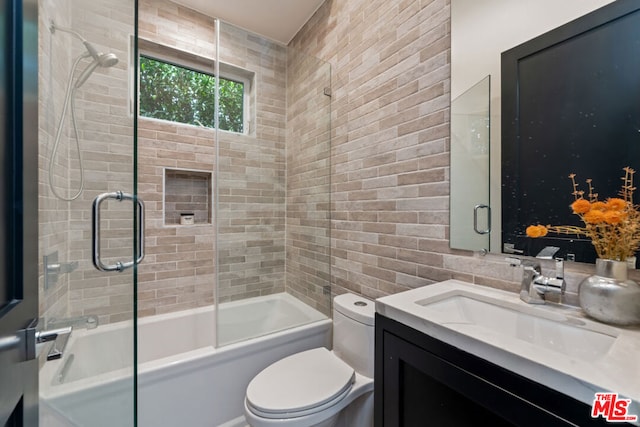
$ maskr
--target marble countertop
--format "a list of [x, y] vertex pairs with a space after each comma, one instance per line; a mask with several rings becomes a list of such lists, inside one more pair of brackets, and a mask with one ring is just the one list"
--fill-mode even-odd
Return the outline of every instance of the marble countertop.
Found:
[[[381, 314], [458, 348], [574, 398], [591, 406], [596, 392], [616, 392], [622, 398], [632, 399], [628, 414], [638, 416], [640, 426], [640, 327], [623, 328], [607, 325], [588, 319], [579, 308], [560, 305], [530, 305], [520, 300], [517, 294], [455, 280], [448, 280], [443, 282], [380, 298], [376, 302], [376, 311]], [[451, 313], [432, 309], [423, 302], [457, 294], [476, 295], [485, 301], [493, 301], [533, 316], [539, 315], [559, 324], [573, 325], [615, 337], [612, 345], [605, 351], [592, 357], [569, 356], [558, 349], [554, 350], [494, 331], [489, 326], [480, 327], [472, 322], [452, 320]]]

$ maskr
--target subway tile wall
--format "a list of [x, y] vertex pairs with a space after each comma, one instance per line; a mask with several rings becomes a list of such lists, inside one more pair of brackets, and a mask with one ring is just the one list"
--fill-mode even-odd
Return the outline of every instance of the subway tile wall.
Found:
[[[172, 219], [172, 206], [170, 202], [165, 212], [163, 196], [171, 198], [171, 182], [167, 186], [170, 193], [165, 195], [165, 179], [175, 176], [171, 171], [198, 171], [198, 177], [207, 171], [213, 172], [215, 155], [214, 139], [215, 131], [208, 129], [140, 117], [138, 121], [138, 191], [146, 205], [146, 256], [138, 271], [138, 311], [140, 316], [150, 315], [207, 305], [214, 303], [214, 227], [208, 220], [194, 225], [178, 225], [179, 218]], [[204, 193], [199, 192], [199, 197], [211, 200], [211, 189], [207, 184]], [[191, 197], [191, 192], [184, 195]]]
[[[70, 49], [72, 40], [68, 38], [54, 37], [50, 29], [50, 23], [55, 22], [63, 26], [69, 26], [70, 9], [71, 3], [67, 1], [56, 2], [52, 0], [46, 0], [40, 3], [39, 18], [39, 106], [39, 145], [38, 149], [39, 187], [39, 312], [41, 316], [52, 317], [61, 317], [66, 315], [68, 307], [68, 275], [60, 275], [56, 283], [44, 288], [44, 275], [43, 256], [49, 256], [57, 252], [59, 261], [66, 261], [68, 250], [69, 216], [66, 203], [55, 198], [49, 189], [49, 160], [51, 155], [66, 88], [66, 79], [71, 66], [71, 59], [51, 52], [65, 52]], [[66, 191], [68, 178], [69, 138], [67, 134], [61, 136], [61, 146], [55, 160], [54, 185]]]
[[[78, 90], [77, 99], [78, 126], [84, 166], [84, 190], [79, 198], [69, 204], [69, 252], [68, 261], [79, 261], [78, 269], [69, 274], [69, 316], [97, 315], [102, 323], [114, 322], [133, 319], [133, 269], [118, 273], [105, 273], [97, 271], [92, 264], [91, 235], [91, 213], [93, 201], [100, 193], [122, 191], [128, 193], [133, 193], [133, 118], [129, 110], [128, 56], [131, 36], [134, 30], [135, 9], [128, 0], [110, 0], [105, 2], [72, 1], [71, 20], [72, 28], [96, 46], [99, 51], [114, 53], [118, 58], [118, 64], [109, 68], [98, 67], [84, 85]], [[104, 203], [101, 211], [102, 223], [102, 259], [105, 264], [131, 261], [133, 257], [133, 206], [131, 202], [108, 201]], [[80, 184], [79, 174], [80, 168], [76, 158], [70, 154], [70, 172], [69, 189], [78, 189]], [[75, 39], [72, 53], [74, 58], [86, 49]]]
[[220, 31], [220, 61], [254, 72], [254, 83], [251, 89], [252, 108], [250, 115], [252, 124], [247, 135], [219, 131], [220, 145], [218, 184], [219, 197], [218, 204], [218, 297], [220, 302], [285, 291], [285, 215], [286, 171], [285, 146], [287, 77], [286, 72], [287, 51], [285, 47], [223, 22]]
[[472, 275], [457, 273], [445, 266], [445, 257], [453, 253], [448, 247], [449, 171], [449, 4], [446, 0], [389, 2], [378, 0], [327, 0], [290, 44], [328, 62], [333, 66], [332, 135], [332, 282], [336, 293], [351, 291], [373, 298], [454, 277], [473, 279]]
[[[189, 226], [172, 224], [170, 212], [164, 210], [163, 201], [164, 182], [166, 169], [206, 171], [213, 173], [215, 166], [215, 130], [140, 117], [138, 121], [139, 131], [138, 145], [139, 190], [147, 205], [146, 247], [148, 256], [139, 269], [138, 306], [140, 316], [157, 314], [213, 304], [215, 287], [215, 233], [215, 228], [211, 222]], [[208, 60], [203, 61], [213, 69], [215, 54], [215, 23], [213, 19], [168, 1], [142, 0], [139, 4], [139, 38], [167, 47], [176, 49]], [[208, 203], [213, 203], [211, 191]]]
[[331, 264], [330, 260], [331, 180], [331, 68], [329, 64], [294, 48], [288, 48], [287, 125], [286, 169], [287, 175], [286, 224], [286, 291], [327, 315], [332, 312], [329, 299]]

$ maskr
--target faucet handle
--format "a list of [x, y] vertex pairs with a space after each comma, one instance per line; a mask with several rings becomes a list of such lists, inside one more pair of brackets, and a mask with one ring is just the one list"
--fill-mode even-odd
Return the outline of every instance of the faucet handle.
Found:
[[509, 265], [513, 267], [521, 265], [522, 262], [523, 261], [518, 258], [512, 257], [506, 257], [505, 260], [506, 261], [510, 264]]
[[72, 327], [64, 327], [66, 328], [61, 328], [36, 332], [36, 343], [43, 343], [51, 341], [55, 341], [59, 336], [68, 335], [72, 332]]
[[528, 272], [540, 274], [541, 272], [541, 265], [537, 260], [521, 259], [513, 257], [508, 257], [504, 259], [513, 267], [521, 266], [523, 267], [523, 271]]
[[535, 260], [532, 260], [526, 259], [521, 261], [521, 265], [522, 265], [525, 271], [529, 271], [537, 274], [541, 274], [541, 265], [539, 261]]
[[555, 275], [557, 279], [564, 279], [564, 260], [561, 258], [555, 258]]

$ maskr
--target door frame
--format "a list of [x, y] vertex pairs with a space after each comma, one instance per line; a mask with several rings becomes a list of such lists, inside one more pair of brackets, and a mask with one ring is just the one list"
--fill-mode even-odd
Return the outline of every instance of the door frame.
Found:
[[4, 121], [2, 126], [1, 159], [3, 168], [0, 225], [4, 239], [2, 250], [2, 286], [8, 290], [0, 304], [0, 337], [15, 344], [5, 346], [5, 350], [0, 355], [0, 395], [7, 398], [0, 407], [0, 421], [10, 426], [29, 426], [38, 425], [38, 363], [35, 352], [35, 327], [38, 316], [38, 100], [38, 9], [37, 0], [4, 0], [3, 5], [3, 44], [2, 97]]

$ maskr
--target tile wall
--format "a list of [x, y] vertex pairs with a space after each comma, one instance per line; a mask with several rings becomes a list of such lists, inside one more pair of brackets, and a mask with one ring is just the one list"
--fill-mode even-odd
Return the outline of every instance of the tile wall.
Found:
[[331, 312], [330, 299], [328, 295], [330, 284], [330, 247], [331, 145], [331, 68], [329, 64], [290, 47], [288, 53], [287, 119], [286, 158], [287, 169], [286, 230], [286, 291], [327, 315]]
[[[44, 289], [43, 256], [57, 253], [60, 261], [67, 261], [68, 242], [67, 238], [69, 230], [67, 204], [55, 198], [49, 189], [49, 163], [63, 101], [66, 81], [71, 65], [70, 58], [54, 60], [55, 56], [50, 53], [69, 50], [71, 42], [70, 38], [53, 37], [49, 27], [52, 21], [64, 26], [69, 26], [70, 2], [66, 1], [56, 2], [49, 0], [41, 2], [39, 16], [39, 101], [39, 198], [39, 312], [42, 316], [59, 317], [66, 315], [68, 307], [68, 275], [61, 275], [55, 284]], [[69, 149], [67, 135], [62, 135], [59, 153], [55, 160], [54, 184], [66, 190]]]
[[218, 223], [219, 230], [218, 245], [218, 295], [221, 302], [285, 291], [284, 271], [285, 267], [285, 197], [286, 175], [285, 143], [286, 133], [286, 102], [287, 80], [286, 69], [287, 51], [285, 47], [223, 22], [220, 33], [220, 61], [254, 72], [251, 119], [256, 124], [250, 127], [248, 136], [220, 131]]
[[[119, 191], [133, 193], [133, 119], [129, 107], [129, 77], [128, 61], [130, 38], [134, 31], [135, 9], [129, 0], [110, 0], [98, 2], [72, 2], [72, 27], [95, 45], [99, 51], [113, 53], [119, 58], [118, 64], [110, 68], [98, 67], [88, 80], [78, 91], [77, 102], [79, 131], [85, 171], [85, 182], [83, 194], [75, 201], [70, 203], [69, 261], [79, 260], [79, 268], [70, 274], [69, 316], [94, 314], [99, 316], [101, 323], [133, 319], [133, 270], [107, 274], [97, 271], [92, 264], [91, 237], [91, 213], [93, 200], [101, 193]], [[133, 259], [132, 202], [107, 201], [102, 208], [102, 257], [104, 263], [127, 262]], [[79, 165], [71, 155], [70, 169], [71, 173], [69, 188], [79, 188]], [[84, 51], [84, 46], [74, 40], [74, 56]]]
[[[142, 316], [212, 304], [214, 300], [214, 227], [209, 221], [193, 225], [179, 225], [177, 216], [173, 221], [171, 203], [165, 215], [163, 198], [166, 174], [174, 170], [214, 171], [214, 130], [150, 119], [138, 118], [138, 190], [146, 205], [146, 258], [139, 267], [138, 280], [138, 312]], [[201, 197], [211, 199], [208, 185]], [[167, 196], [170, 200], [173, 185], [169, 184]]]

